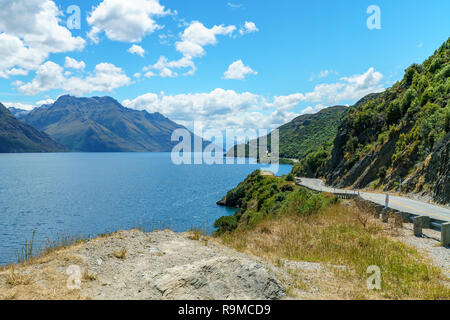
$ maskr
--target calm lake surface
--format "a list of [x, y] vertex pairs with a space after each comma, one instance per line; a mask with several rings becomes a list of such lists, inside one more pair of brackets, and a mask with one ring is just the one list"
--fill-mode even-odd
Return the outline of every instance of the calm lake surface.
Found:
[[[16, 261], [15, 251], [21, 248], [26, 240], [30, 240], [34, 230], [37, 247], [45, 246], [47, 239], [55, 240], [64, 235], [87, 236], [94, 236], [98, 234], [136, 227], [140, 227], [148, 231], [168, 227], [175, 231], [186, 231], [196, 227], [212, 231], [214, 221], [224, 215], [232, 214], [233, 210], [217, 206], [215, 203], [253, 171], [265, 166], [260, 164], [230, 165], [173, 165], [169, 153], [61, 153], [59, 154], [0, 154], [0, 265]], [[281, 165], [277, 175], [289, 174], [291, 165]]]

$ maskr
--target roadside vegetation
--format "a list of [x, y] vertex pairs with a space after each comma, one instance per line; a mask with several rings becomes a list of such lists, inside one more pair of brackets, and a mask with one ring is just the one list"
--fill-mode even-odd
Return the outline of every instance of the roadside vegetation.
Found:
[[[416, 250], [395, 239], [396, 235], [395, 225], [386, 226], [351, 204], [344, 205], [334, 196], [314, 193], [297, 186], [283, 178], [262, 176], [259, 171], [255, 171], [242, 183], [227, 194], [226, 204], [240, 207], [235, 215], [217, 220], [216, 225], [218, 229], [216, 235], [224, 244], [240, 251], [256, 255], [278, 264], [282, 261], [304, 261], [320, 263], [324, 265], [346, 267], [333, 269], [335, 281], [348, 284], [347, 298], [362, 299], [370, 297], [393, 299], [450, 299], [450, 291], [447, 280], [438, 268], [434, 267]], [[374, 265], [379, 266], [382, 274], [382, 286], [380, 291], [369, 291], [366, 286], [367, 268]], [[293, 286], [300, 291], [305, 285], [301, 275], [294, 275], [298, 281]]]
[[[330, 184], [343, 183], [347, 186], [357, 183], [359, 187], [371, 187], [375, 189], [391, 190], [398, 189], [400, 180], [408, 182], [402, 186], [402, 191], [419, 193], [424, 192], [430, 194], [440, 203], [448, 203], [448, 181], [443, 168], [440, 172], [436, 170], [437, 163], [442, 162], [444, 167], [449, 165], [445, 156], [450, 134], [450, 41], [449, 38], [435, 53], [421, 64], [413, 64], [405, 70], [404, 78], [381, 93], [370, 94], [348, 109], [339, 125], [337, 132], [332, 139], [336, 138], [333, 145], [327, 142], [317, 146], [315, 151], [308, 154], [293, 166], [293, 173], [298, 176], [319, 177], [326, 177]], [[433, 154], [437, 159], [432, 159]]]

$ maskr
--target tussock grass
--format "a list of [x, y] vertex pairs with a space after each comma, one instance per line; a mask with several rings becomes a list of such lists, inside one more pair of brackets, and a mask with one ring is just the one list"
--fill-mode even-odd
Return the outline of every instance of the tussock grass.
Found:
[[34, 253], [33, 251], [35, 240], [35, 231], [32, 232], [32, 237], [30, 241], [26, 240], [24, 245], [22, 246], [20, 250], [16, 250], [15, 253], [18, 265], [19, 264], [29, 261], [32, 258]]
[[190, 229], [189, 234], [188, 239], [196, 241], [201, 241], [206, 246], [208, 246], [209, 240], [207, 234], [206, 228], [202, 229], [196, 228], [191, 228], [191, 231]]
[[126, 259], [127, 252], [126, 248], [122, 248], [121, 250], [113, 252], [113, 254], [117, 259], [121, 259], [122, 260]]
[[21, 285], [29, 285], [30, 283], [30, 278], [26, 275], [16, 272], [15, 268], [11, 268], [8, 273], [6, 279], [5, 283], [11, 287], [15, 287]]
[[88, 271], [90, 270], [86, 269], [83, 271], [82, 278], [83, 280], [88, 281], [93, 281], [97, 280], [97, 276], [94, 274]]
[[374, 295], [366, 288], [367, 268], [372, 265], [376, 265], [381, 269], [382, 287], [378, 293], [381, 298], [398, 299], [450, 299], [450, 289], [442, 283], [448, 280], [441, 273], [440, 269], [432, 266], [414, 249], [395, 239], [392, 231], [395, 227], [386, 227], [370, 216], [361, 211], [354, 206], [345, 206], [338, 203], [322, 209], [317, 213], [312, 215], [301, 215], [291, 204], [284, 207], [283, 214], [276, 216], [269, 216], [252, 228], [241, 227], [232, 232], [221, 235], [221, 239], [225, 244], [238, 250], [254, 254], [271, 260], [282, 259], [301, 261], [317, 262], [327, 265], [342, 265], [347, 267], [346, 271], [339, 270], [335, 272], [336, 276], [349, 283], [354, 285], [352, 298], [363, 298], [367, 295]]
[[206, 235], [205, 232], [197, 228], [191, 228], [190, 232], [189, 230], [190, 235], [188, 237], [190, 240], [199, 241], [203, 238], [202, 237]]

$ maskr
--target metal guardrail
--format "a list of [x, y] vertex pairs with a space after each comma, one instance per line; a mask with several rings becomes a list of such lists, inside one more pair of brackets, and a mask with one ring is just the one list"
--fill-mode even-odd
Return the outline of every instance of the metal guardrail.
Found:
[[450, 247], [450, 223], [446, 221], [440, 220], [427, 216], [422, 216], [414, 214], [408, 212], [404, 212], [381, 205], [369, 200], [364, 199], [357, 193], [347, 193], [327, 191], [313, 189], [309, 187], [301, 185], [301, 180], [296, 178], [296, 184], [306, 188], [314, 192], [324, 192], [333, 194], [342, 199], [356, 199], [371, 204], [383, 221], [388, 219], [386, 217], [389, 212], [395, 215], [399, 215], [403, 222], [413, 223], [414, 227], [414, 234], [417, 236], [422, 236], [422, 229], [430, 229], [441, 232], [441, 242], [444, 247]]

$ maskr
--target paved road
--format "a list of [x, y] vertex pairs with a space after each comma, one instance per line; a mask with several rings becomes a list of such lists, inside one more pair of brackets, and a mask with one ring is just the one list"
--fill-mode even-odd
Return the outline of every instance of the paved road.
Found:
[[[450, 210], [442, 207], [404, 197], [394, 196], [390, 195], [389, 206], [390, 208], [417, 215], [426, 215], [438, 220], [450, 221]], [[353, 191], [338, 189], [326, 186], [322, 181], [318, 179], [300, 178], [300, 184], [314, 190], [333, 193], [356, 193]], [[385, 204], [386, 195], [366, 192], [360, 192], [360, 196], [364, 199], [383, 205]]]

